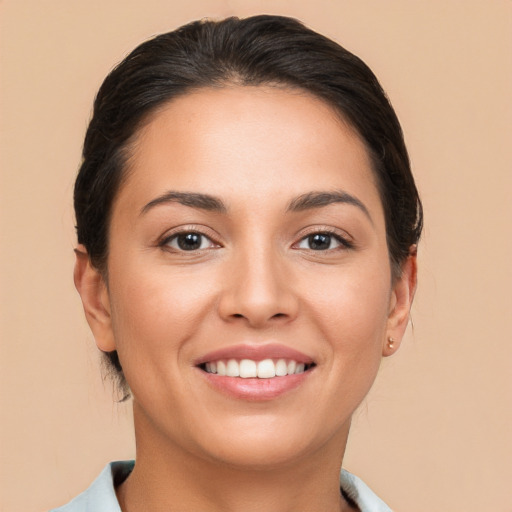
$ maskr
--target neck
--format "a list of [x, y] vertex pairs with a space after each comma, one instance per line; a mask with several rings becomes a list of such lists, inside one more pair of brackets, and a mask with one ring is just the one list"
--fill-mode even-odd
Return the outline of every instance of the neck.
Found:
[[268, 465], [240, 466], [209, 459], [187, 451], [156, 431], [149, 435], [144, 418], [135, 411], [135, 420], [137, 447], [136, 463], [133, 472], [116, 491], [123, 512], [141, 512], [146, 510], [172, 512], [233, 512], [237, 511], [254, 512], [264, 510], [268, 512], [296, 512], [316, 510], [337, 512], [351, 509], [341, 496], [339, 486], [339, 473], [349, 429], [313, 452], [284, 463]]

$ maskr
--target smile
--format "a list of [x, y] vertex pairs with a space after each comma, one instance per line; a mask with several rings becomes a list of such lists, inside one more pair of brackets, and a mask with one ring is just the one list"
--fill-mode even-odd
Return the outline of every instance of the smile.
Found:
[[286, 345], [271, 343], [242, 343], [242, 344], [226, 346], [203, 355], [194, 361], [194, 365], [211, 388], [231, 398], [248, 401], [266, 401], [273, 400], [285, 395], [305, 384], [310, 378], [316, 368], [317, 363], [312, 356]]
[[273, 359], [269, 358], [257, 361], [252, 359], [240, 359], [221, 359], [214, 361], [208, 361], [199, 366], [208, 373], [215, 374], [220, 376], [237, 377], [244, 379], [255, 378], [264, 379], [268, 379], [276, 377], [284, 377], [290, 375], [300, 374], [305, 372], [314, 366], [314, 363], [305, 363], [299, 362], [293, 359], [283, 359], [285, 358]]

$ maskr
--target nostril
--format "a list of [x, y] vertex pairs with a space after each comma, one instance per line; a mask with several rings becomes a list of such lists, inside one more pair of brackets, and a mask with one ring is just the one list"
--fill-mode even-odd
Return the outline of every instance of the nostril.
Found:
[[[277, 313], [273, 315], [269, 318], [272, 319], [284, 318], [288, 317], [288, 315], [284, 313]], [[247, 317], [243, 314], [240, 313], [236, 313], [232, 315], [232, 317], [237, 318], [245, 318]]]

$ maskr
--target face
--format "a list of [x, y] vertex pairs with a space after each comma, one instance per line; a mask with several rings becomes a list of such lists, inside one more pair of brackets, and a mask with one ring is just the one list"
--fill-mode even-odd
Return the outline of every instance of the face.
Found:
[[[400, 339], [406, 324], [413, 288], [407, 267], [398, 281], [391, 278], [383, 211], [367, 152], [359, 136], [320, 100], [304, 92], [268, 87], [229, 87], [213, 90], [205, 89], [171, 101], [142, 128], [133, 147], [127, 178], [114, 201], [109, 240], [108, 287], [97, 276], [95, 305], [85, 309], [101, 350], [117, 350], [133, 396], [138, 443], [150, 437], [193, 456], [247, 466], [278, 465], [345, 445], [351, 416], [372, 385], [383, 354], [388, 356], [387, 337]], [[90, 265], [83, 275], [94, 275]]]

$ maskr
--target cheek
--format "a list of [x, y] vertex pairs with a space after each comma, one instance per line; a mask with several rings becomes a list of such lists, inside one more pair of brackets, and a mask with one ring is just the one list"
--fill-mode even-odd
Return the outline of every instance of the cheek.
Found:
[[305, 296], [309, 313], [326, 344], [325, 363], [329, 368], [329, 379], [331, 384], [328, 388], [334, 390], [356, 406], [368, 392], [376, 376], [382, 358], [382, 344], [386, 335], [390, 290], [390, 277], [389, 270], [381, 265], [361, 265], [350, 269], [346, 268], [341, 271], [332, 272], [321, 279], [317, 276], [315, 290]]
[[125, 265], [123, 271], [111, 276], [111, 284], [110, 288], [114, 334], [120, 358], [128, 378], [131, 367], [136, 365], [137, 373], [142, 373], [143, 364], [151, 365], [153, 371], [144, 373], [150, 374], [160, 367], [162, 372], [168, 371], [186, 356], [187, 340], [192, 339], [207, 320], [215, 287], [213, 276], [203, 275], [200, 271], [195, 275], [173, 271], [164, 266], [158, 267], [135, 263], [131, 265]]
[[371, 273], [362, 267], [346, 270], [338, 271], [324, 276], [321, 281], [316, 276], [316, 285], [306, 297], [307, 301], [318, 320], [318, 324], [322, 326], [330, 333], [341, 340], [359, 339], [360, 342], [371, 342], [386, 326], [389, 305], [390, 291], [390, 284], [389, 271], [377, 268]]

